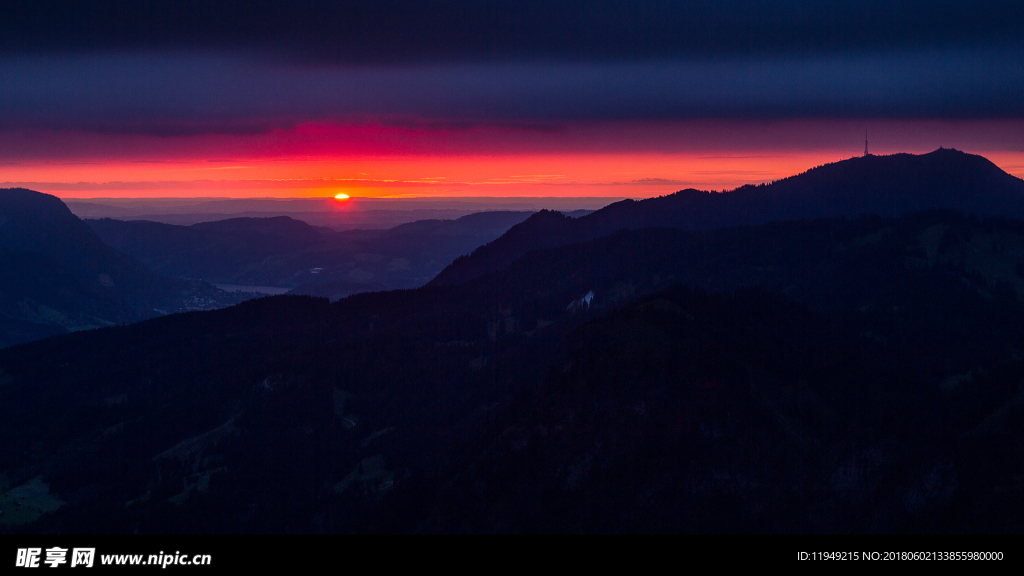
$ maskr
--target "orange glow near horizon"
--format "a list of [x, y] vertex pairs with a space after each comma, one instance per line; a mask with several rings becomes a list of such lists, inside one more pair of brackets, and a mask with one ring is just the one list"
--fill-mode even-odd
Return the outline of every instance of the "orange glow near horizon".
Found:
[[[455, 130], [402, 129], [396, 127], [311, 125], [253, 135], [204, 135], [173, 137], [76, 133], [0, 134], [0, 187], [24, 187], [68, 198], [171, 197], [364, 197], [654, 197], [684, 189], [729, 190], [745, 184], [769, 182], [860, 154], [863, 148], [862, 122], [795, 122], [758, 125], [741, 123], [631, 124], [567, 127], [549, 130], [519, 130], [496, 127]], [[888, 126], [890, 136], [884, 136], [883, 125], [873, 127], [872, 153], [929, 152], [943, 145], [986, 156], [1009, 173], [1024, 177], [1024, 123], [924, 123]]]
[[21, 186], [67, 198], [170, 197], [371, 197], [487, 196], [492, 197], [653, 197], [686, 188], [726, 190], [750, 183], [767, 182], [803, 172], [815, 166], [848, 158], [837, 152], [815, 151], [780, 155], [753, 153], [723, 155], [675, 154], [587, 154], [427, 157], [371, 159], [319, 159], [233, 160], [229, 162], [188, 161], [156, 163], [112, 161], [83, 164], [61, 164], [51, 163], [5, 167], [2, 187]]

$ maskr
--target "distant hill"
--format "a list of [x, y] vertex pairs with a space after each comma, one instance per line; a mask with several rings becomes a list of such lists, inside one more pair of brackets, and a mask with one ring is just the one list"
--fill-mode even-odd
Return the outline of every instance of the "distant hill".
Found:
[[135, 198], [67, 199], [66, 203], [74, 214], [83, 219], [143, 220], [187, 226], [197, 223], [240, 218], [265, 218], [285, 216], [316, 226], [329, 227], [334, 230], [383, 230], [407, 223], [425, 220], [452, 220], [479, 212], [533, 212], [543, 209], [552, 209], [568, 213], [588, 212], [605, 206], [622, 198], [548, 197], [430, 197], [419, 198], [379, 198], [357, 197], [340, 204], [333, 198]]
[[983, 157], [949, 149], [940, 149], [924, 155], [902, 154], [858, 157], [818, 167], [801, 174], [763, 185], [748, 185], [726, 193], [712, 193], [689, 189], [667, 196], [640, 201], [626, 200], [615, 203], [581, 218], [572, 219], [553, 212], [540, 212], [493, 242], [456, 261], [431, 281], [431, 285], [457, 284], [508, 265], [530, 250], [554, 247], [601, 237], [617, 230], [657, 227], [703, 230], [792, 219], [873, 214], [891, 217], [922, 210], [951, 209], [981, 216], [1024, 217], [1024, 181], [1005, 172]]
[[451, 220], [423, 220], [400, 225], [387, 230], [354, 230], [338, 232], [283, 216], [267, 218], [239, 218], [181, 226], [146, 221], [86, 220], [87, 224], [108, 244], [139, 259], [156, 271], [168, 276], [198, 279], [220, 284], [279, 287], [295, 289], [295, 293], [329, 296], [335, 299], [357, 292], [418, 287], [426, 283], [457, 257], [493, 240], [533, 213], [529, 212], [483, 212]]
[[[322, 243], [326, 233], [333, 233], [284, 216], [269, 218], [240, 218], [182, 226], [147, 221], [85, 220], [86, 224], [108, 244], [139, 259], [156, 271], [171, 277], [200, 279], [227, 284], [281, 286], [266, 274], [262, 276], [252, 270], [261, 267], [268, 268], [274, 265], [269, 260], [284, 254], [313, 249]], [[312, 267], [305, 262], [300, 267]]]
[[166, 278], [150, 270], [139, 261], [108, 246], [56, 197], [24, 189], [2, 189], [0, 193], [0, 347], [62, 332], [136, 321], [170, 312], [215, 307], [218, 297], [221, 305], [237, 302], [237, 298], [228, 296], [210, 286]]

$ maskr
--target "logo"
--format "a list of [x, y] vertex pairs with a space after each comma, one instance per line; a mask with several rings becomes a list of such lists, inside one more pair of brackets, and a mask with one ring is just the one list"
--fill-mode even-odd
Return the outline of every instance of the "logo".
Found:
[[[53, 547], [45, 550], [45, 561], [43, 557], [43, 548], [18, 548], [16, 559], [16, 567], [31, 568], [37, 568], [42, 563], [54, 568], [68, 563], [67, 555], [69, 550], [65, 548]], [[73, 548], [69, 567], [75, 568], [80, 566], [89, 568], [93, 567], [95, 558], [95, 548]]]

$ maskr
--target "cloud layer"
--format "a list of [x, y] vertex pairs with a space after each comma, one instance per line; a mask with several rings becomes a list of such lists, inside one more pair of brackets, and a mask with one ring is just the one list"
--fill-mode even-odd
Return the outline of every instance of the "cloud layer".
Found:
[[1015, 1], [885, 0], [687, 0], [488, 0], [376, 0], [372, 1], [276, 0], [37, 0], [7, 4], [0, 22], [0, 53], [126, 52], [160, 50], [241, 50], [310, 63], [401, 63], [416, 62], [543, 59], [639, 59], [734, 55], [769, 57], [780, 54], [813, 54], [951, 47], [1019, 45], [1023, 37], [1024, 5]]
[[806, 56], [770, 59], [740, 58], [725, 60], [664, 60], [633, 62], [460, 64], [356, 67], [296, 67], [228, 55], [105, 55], [8, 57], [0, 60], [0, 129], [61, 129], [165, 135], [216, 133], [257, 133], [312, 122], [373, 123], [426, 128], [458, 129], [480, 124], [546, 130], [567, 122], [664, 121], [703, 119], [856, 118], [930, 118], [949, 119], [1024, 118], [1024, 51], [912, 51], [896, 55]]

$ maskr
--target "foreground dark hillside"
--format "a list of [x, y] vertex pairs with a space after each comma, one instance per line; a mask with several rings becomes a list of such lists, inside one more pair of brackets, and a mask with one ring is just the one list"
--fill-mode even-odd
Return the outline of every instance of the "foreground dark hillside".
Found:
[[[948, 413], [959, 398], [943, 393], [898, 362], [879, 344], [865, 341], [776, 294], [751, 289], [720, 297], [675, 287], [576, 329], [545, 381], [480, 428], [475, 449], [445, 472], [448, 479], [433, 502], [425, 529], [443, 532], [579, 532], [790, 533], [795, 532], [1018, 531], [1017, 506], [1008, 494], [1023, 461], [1015, 449], [991, 444], [1003, 441], [1007, 432], [972, 435], [969, 427], [941, 422], [936, 416]], [[1008, 373], [980, 384], [998, 389], [1022, 372], [1018, 361]]]
[[235, 303], [239, 300], [203, 283], [175, 280], [156, 274], [139, 261], [108, 246], [56, 197], [24, 189], [1, 189], [0, 194], [0, 347], [69, 331], [137, 321], [172, 312], [206, 309]]
[[1005, 172], [983, 157], [949, 149], [941, 149], [922, 155], [900, 154], [854, 158], [814, 168], [804, 173], [764, 185], [742, 187], [729, 192], [715, 193], [688, 189], [666, 196], [638, 201], [623, 200], [581, 218], [570, 218], [554, 212], [541, 212], [511, 229], [502, 237], [455, 261], [432, 281], [432, 286], [457, 284], [505, 267], [531, 250], [554, 247], [599, 238], [619, 230], [659, 227], [699, 231], [793, 219], [827, 217], [856, 217], [865, 213], [894, 217], [917, 211], [943, 209], [960, 211], [982, 217], [1024, 218], [1024, 181]]
[[0, 518], [2, 530], [80, 532], [619, 532], [1003, 532], [1020, 530], [1024, 442], [1018, 384], [1024, 375], [1023, 226], [1019, 221], [981, 220], [953, 212], [927, 212], [899, 218], [820, 219], [705, 232], [657, 229], [623, 232], [595, 241], [532, 253], [505, 270], [456, 286], [357, 295], [332, 304], [325, 299], [274, 296], [223, 310], [170, 316], [134, 325], [69, 335], [0, 351], [0, 402], [20, 409], [0, 424], [0, 472], [8, 493], [33, 495], [32, 506]]

